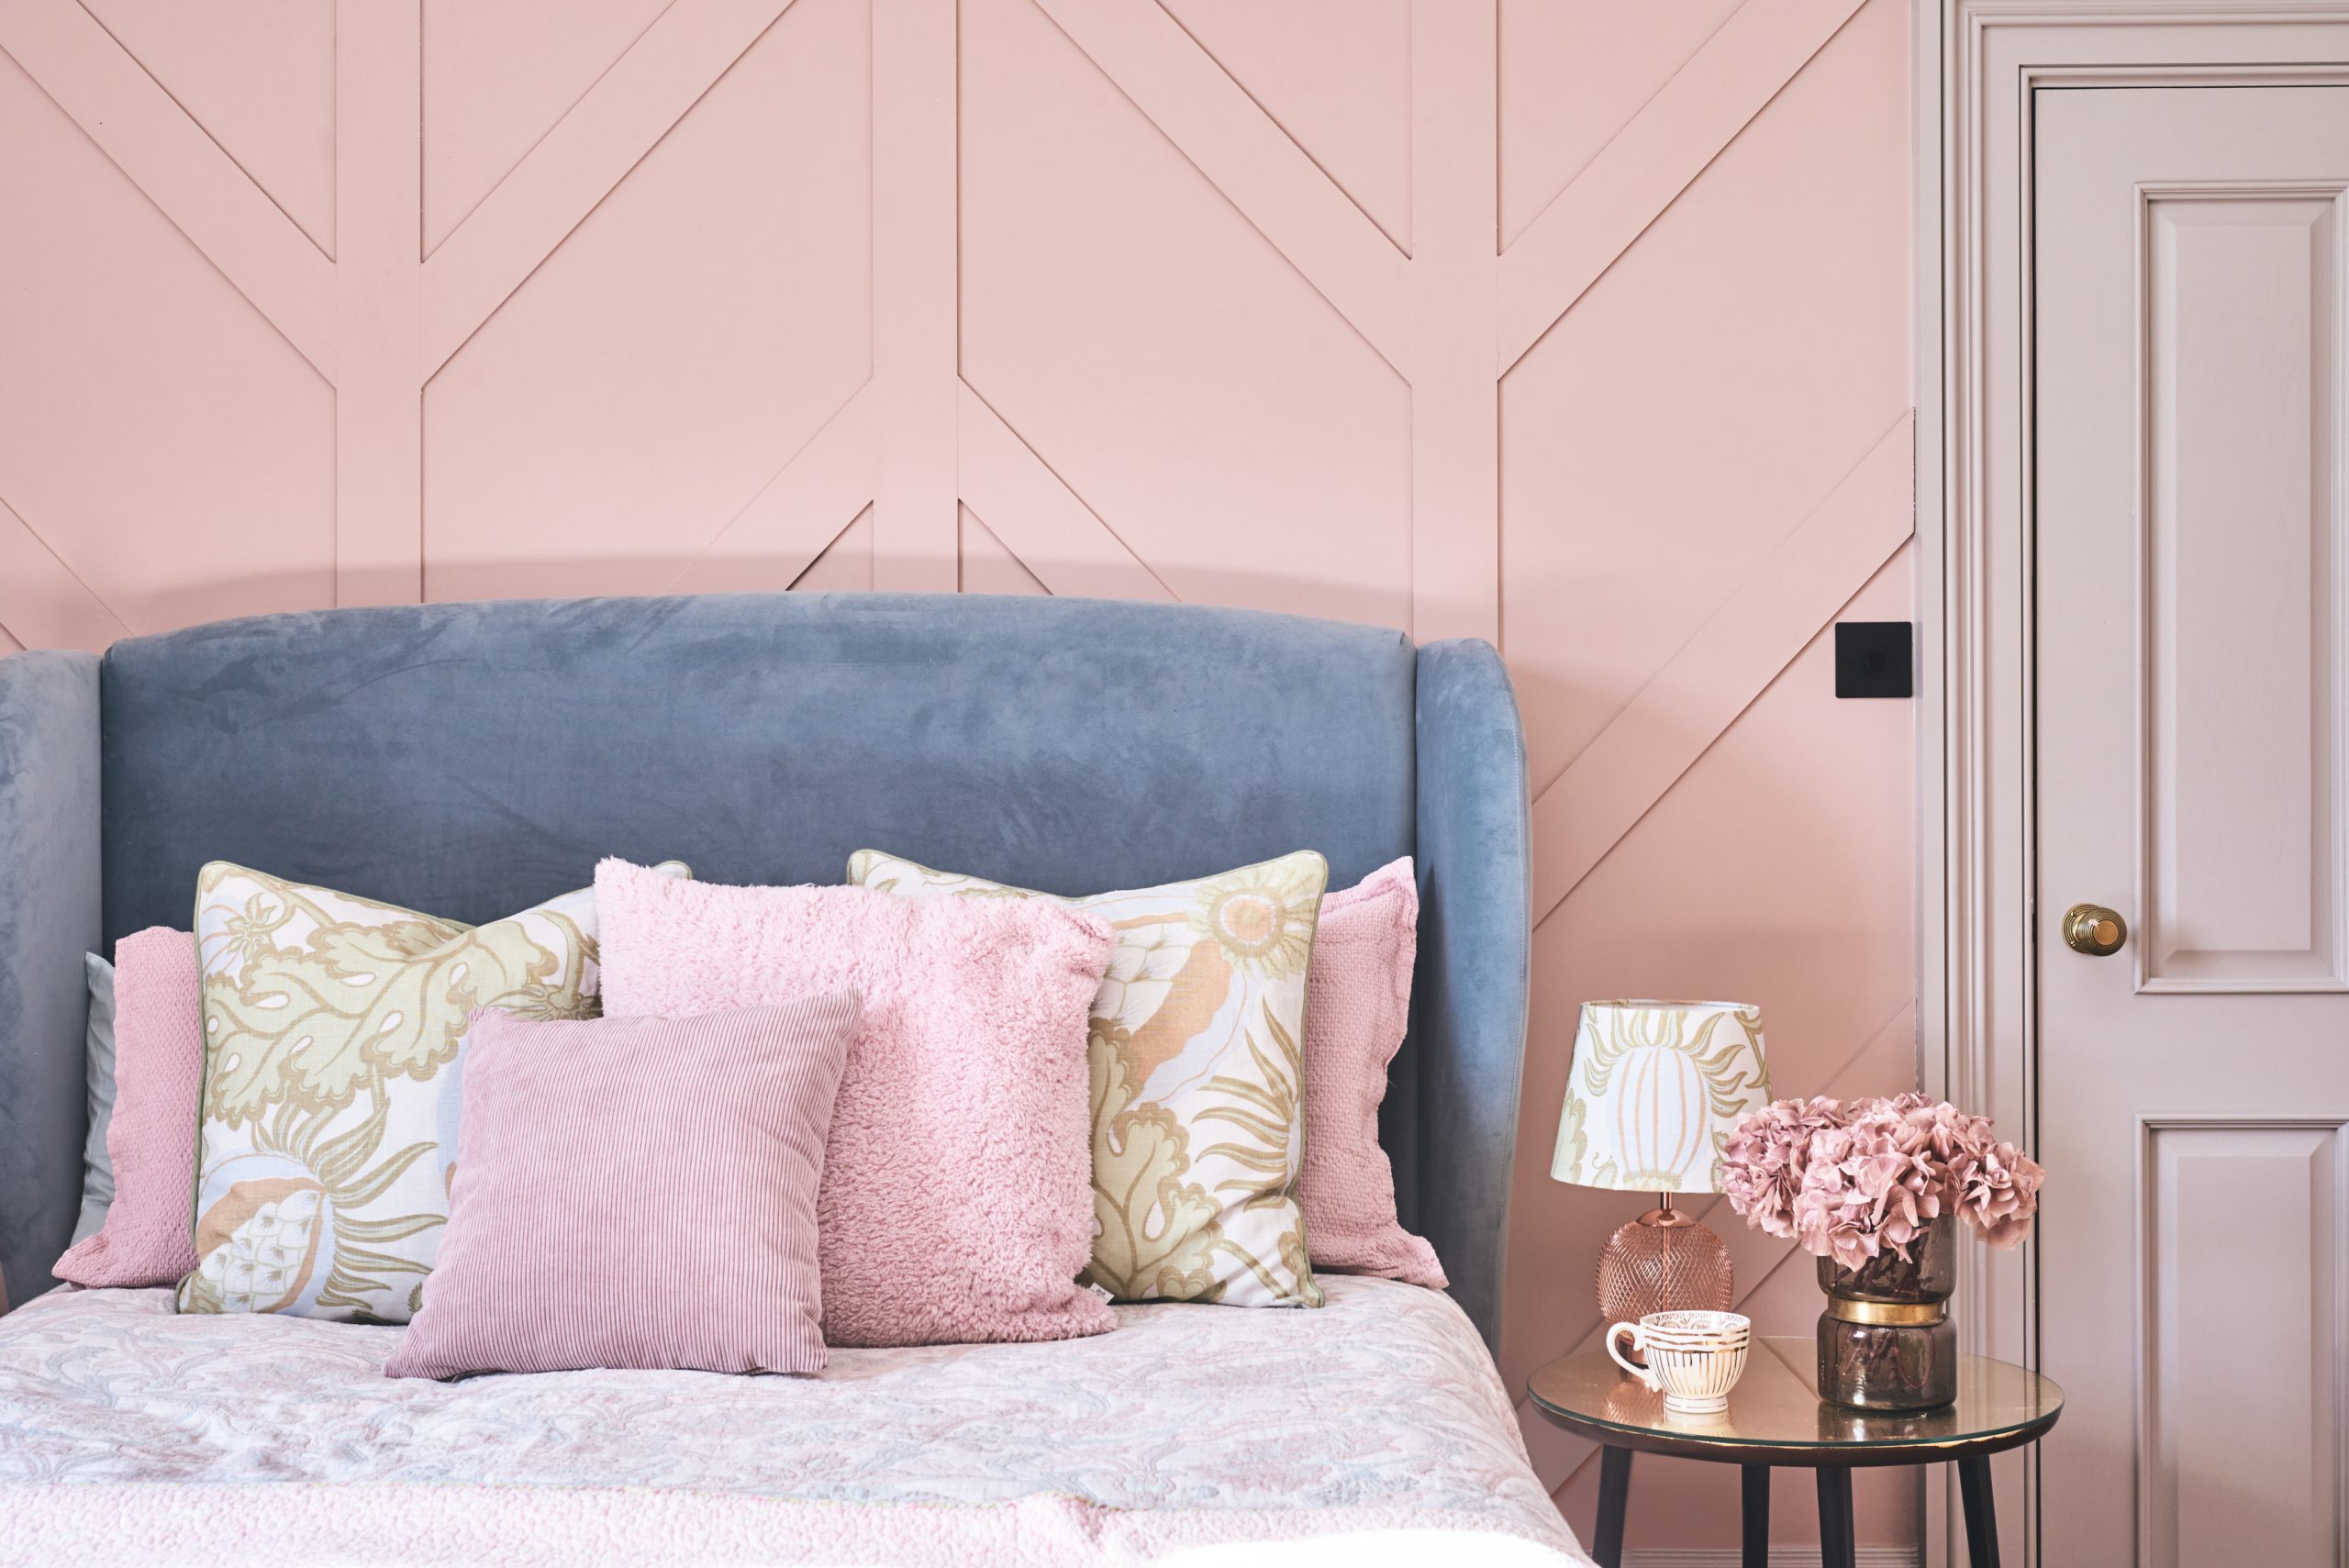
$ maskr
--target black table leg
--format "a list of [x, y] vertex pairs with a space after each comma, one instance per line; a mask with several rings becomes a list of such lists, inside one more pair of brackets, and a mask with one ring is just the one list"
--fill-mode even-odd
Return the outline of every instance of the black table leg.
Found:
[[1591, 1553], [1600, 1568], [1620, 1568], [1632, 1451], [1626, 1448], [1609, 1447], [1602, 1449], [1599, 1508]]
[[1855, 1568], [1855, 1549], [1850, 1470], [1848, 1466], [1820, 1466], [1816, 1472], [1823, 1568]]
[[1991, 1472], [1987, 1455], [1957, 1459], [1971, 1568], [1998, 1568], [1999, 1559]]
[[1742, 1568], [1768, 1568], [1770, 1491], [1770, 1466], [1763, 1464], [1742, 1465]]

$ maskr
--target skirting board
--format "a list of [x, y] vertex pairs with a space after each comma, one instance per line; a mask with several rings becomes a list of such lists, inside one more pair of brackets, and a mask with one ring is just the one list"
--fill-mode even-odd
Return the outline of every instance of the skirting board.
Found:
[[[1622, 1559], [1623, 1568], [1738, 1568], [1742, 1559], [1738, 1548], [1731, 1547], [1709, 1549], [1666, 1549], [1626, 1550]], [[1858, 1546], [1855, 1560], [1858, 1568], [1920, 1568], [1921, 1555], [1917, 1547], [1895, 1545]], [[1817, 1546], [1774, 1546], [1769, 1552], [1769, 1568], [1819, 1568], [1822, 1557]]]

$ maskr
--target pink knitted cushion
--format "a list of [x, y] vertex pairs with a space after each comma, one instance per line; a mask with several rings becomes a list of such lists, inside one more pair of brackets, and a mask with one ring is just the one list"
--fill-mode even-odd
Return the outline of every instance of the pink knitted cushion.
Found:
[[829, 1117], [859, 1010], [854, 994], [834, 993], [785, 1005], [668, 1019], [614, 1016], [593, 1021], [529, 1021], [491, 1007], [471, 1013], [449, 1219], [419, 1309], [384, 1368], [387, 1375], [444, 1378], [471, 1373], [607, 1368], [808, 1373], [824, 1367], [816, 1210]]
[[835, 1105], [819, 1207], [825, 1339], [835, 1346], [1052, 1340], [1102, 1332], [1115, 1326], [1107, 1305], [1074, 1283], [1089, 1260], [1093, 1232], [1085, 1020], [1109, 957], [1110, 931], [1101, 920], [1041, 900], [910, 899], [853, 887], [746, 887], [680, 882], [610, 859], [599, 865], [596, 887], [606, 1006], [616, 1013], [686, 1014], [838, 988], [860, 992], [864, 1010]]
[[172, 1284], [195, 1265], [192, 1214], [196, 1119], [202, 1073], [200, 977], [195, 940], [190, 932], [158, 926], [121, 938], [116, 951], [117, 1099], [106, 1143], [116, 1178], [116, 1196], [101, 1229], [67, 1251], [53, 1268], [56, 1277], [86, 1286], [150, 1286]]
[[1309, 962], [1303, 1055], [1306, 1085], [1304, 1160], [1299, 1199], [1313, 1268], [1384, 1276], [1439, 1288], [1448, 1281], [1430, 1243], [1402, 1229], [1397, 1217], [1391, 1163], [1378, 1142], [1377, 1113], [1387, 1088], [1387, 1070], [1406, 1033], [1416, 951], [1417, 895], [1411, 861], [1406, 856], [1380, 869], [1353, 887], [1324, 896]]

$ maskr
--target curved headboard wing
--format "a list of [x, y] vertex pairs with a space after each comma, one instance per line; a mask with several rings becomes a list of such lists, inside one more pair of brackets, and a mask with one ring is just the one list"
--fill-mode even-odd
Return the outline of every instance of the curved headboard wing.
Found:
[[99, 661], [85, 652], [43, 651], [0, 659], [0, 1307], [21, 1304], [55, 1284], [48, 1271], [72, 1237], [80, 1203], [87, 1108], [85, 1037], [88, 989], [83, 956], [100, 942]]
[[[1397, 1117], [1382, 1117], [1382, 1139], [1398, 1165], [1398, 1188], [1417, 1194], [1403, 1219], [1429, 1237], [1444, 1263], [1453, 1294], [1497, 1354], [1508, 1206], [1530, 994], [1530, 807], [1525, 741], [1511, 686], [1497, 651], [1482, 640], [1465, 639], [1431, 643], [1419, 652], [1417, 686], [1418, 868], [1421, 896], [1412, 1033], [1389, 1076]], [[1413, 1085], [1407, 1102], [1397, 1091], [1406, 1079]]]

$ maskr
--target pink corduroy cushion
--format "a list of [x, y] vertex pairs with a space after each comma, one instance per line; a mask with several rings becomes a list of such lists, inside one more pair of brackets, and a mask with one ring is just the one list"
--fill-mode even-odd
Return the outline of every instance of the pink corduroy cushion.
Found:
[[116, 952], [116, 1103], [106, 1142], [116, 1178], [116, 1195], [100, 1230], [69, 1250], [53, 1267], [55, 1277], [85, 1286], [138, 1287], [171, 1284], [195, 1266], [193, 1201], [196, 1119], [202, 1076], [201, 984], [195, 938], [187, 932], [157, 926], [120, 939]]
[[675, 881], [613, 859], [599, 865], [596, 883], [605, 1004], [614, 1013], [686, 1014], [838, 988], [859, 992], [864, 1010], [835, 1105], [819, 1207], [825, 1340], [839, 1346], [1057, 1340], [1108, 1331], [1115, 1320], [1106, 1303], [1074, 1283], [1090, 1258], [1093, 1216], [1086, 1043], [1088, 1013], [1109, 957], [1110, 930], [1100, 919], [1039, 900], [909, 898], [852, 887], [749, 887]]
[[1309, 962], [1303, 1050], [1305, 1141], [1299, 1202], [1313, 1268], [1387, 1277], [1438, 1288], [1448, 1283], [1433, 1248], [1398, 1223], [1392, 1165], [1378, 1140], [1377, 1112], [1386, 1092], [1388, 1068], [1406, 1034], [1415, 960], [1418, 900], [1411, 860], [1406, 856], [1381, 868], [1355, 886], [1324, 896]]
[[530, 1021], [488, 1007], [471, 1014], [449, 1220], [418, 1311], [384, 1367], [387, 1376], [444, 1378], [476, 1373], [610, 1368], [812, 1373], [825, 1365], [816, 1207], [832, 1107], [860, 1007], [853, 993], [832, 993], [787, 1004], [675, 1018], [610, 1017], [590, 1021]]

